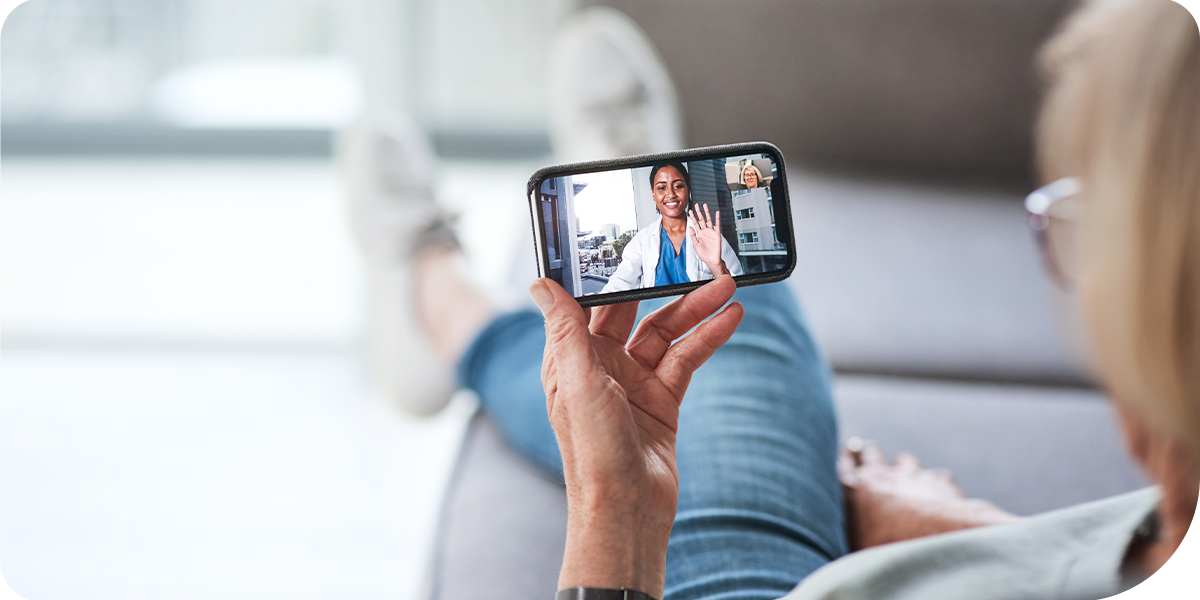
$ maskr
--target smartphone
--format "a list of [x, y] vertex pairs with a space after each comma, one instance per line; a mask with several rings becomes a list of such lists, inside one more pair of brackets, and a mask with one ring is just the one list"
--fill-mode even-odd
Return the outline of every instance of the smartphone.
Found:
[[797, 263], [784, 161], [778, 147], [766, 142], [752, 142], [609, 160], [546, 167], [533, 174], [527, 185], [539, 274], [556, 281], [584, 306], [598, 305], [682, 294], [702, 285], [716, 274], [730, 273], [739, 287], [787, 279]]

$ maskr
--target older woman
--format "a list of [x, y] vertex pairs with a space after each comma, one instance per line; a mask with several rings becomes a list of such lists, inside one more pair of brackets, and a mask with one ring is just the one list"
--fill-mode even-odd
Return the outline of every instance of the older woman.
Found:
[[639, 231], [625, 248], [617, 269], [602, 289], [602, 293], [706, 280], [722, 274], [742, 275], [742, 268], [736, 253], [721, 234], [719, 213], [712, 215], [705, 204], [702, 211], [692, 206], [690, 195], [690, 177], [685, 166], [677, 161], [655, 165], [650, 172], [651, 188], [659, 218]]
[[[459, 374], [515, 449], [548, 474], [565, 480], [569, 510], [568, 531], [559, 582], [562, 598], [865, 598], [1097, 598], [1111, 595], [1155, 572], [1178, 547], [1193, 518], [1200, 486], [1200, 185], [1200, 37], [1191, 15], [1170, 0], [1134, 0], [1088, 5], [1051, 44], [1046, 55], [1053, 78], [1040, 129], [1039, 153], [1047, 181], [1056, 181], [1028, 201], [1056, 277], [1080, 294], [1098, 358], [1131, 452], [1157, 486], [1135, 493], [1020, 520], [985, 502], [966, 499], [945, 474], [922, 469], [911, 456], [890, 464], [868, 443], [839, 454], [828, 371], [786, 286], [775, 284], [738, 289], [726, 274], [674, 302], [627, 303], [586, 310], [551, 280], [538, 280], [529, 290], [540, 310], [500, 314], [455, 270], [460, 255], [442, 234], [413, 254], [417, 315], [433, 352], [458, 365]], [[679, 165], [657, 169], [668, 187], [659, 208], [678, 220], [688, 197], [686, 171]]]
[[[671, 343], [737, 295], [724, 277], [648, 316], [634, 332], [635, 308], [620, 305], [586, 312], [551, 281], [537, 281], [530, 291], [546, 317], [545, 391], [561, 454], [570, 512], [567, 544], [559, 582], [561, 598], [591, 598], [624, 588], [625, 598], [663, 597], [788, 598], [1101, 598], [1135, 584], [1162, 566], [1179, 545], [1194, 516], [1200, 484], [1200, 173], [1200, 43], [1195, 22], [1181, 6], [1167, 0], [1090, 4], [1049, 47], [1045, 56], [1054, 79], [1040, 125], [1040, 163], [1048, 180], [1070, 177], [1033, 195], [1029, 203], [1056, 277], [1079, 292], [1106, 385], [1115, 403], [1130, 451], [1157, 487], [1020, 521], [984, 503], [963, 499], [946, 477], [923, 470], [910, 458], [891, 466], [870, 446], [843, 455], [842, 473], [863, 545], [929, 536], [840, 557], [845, 544], [827, 525], [841, 522], [828, 435], [789, 421], [799, 415], [793, 403], [824, 404], [810, 384], [796, 388], [790, 402], [758, 399], [764, 389], [719, 387], [725, 399], [687, 415], [687, 403], [706, 400], [720, 380], [703, 376], [706, 389], [679, 406], [694, 371], [728, 338], [742, 348], [763, 330], [755, 314], [772, 310], [752, 295], [723, 309], [677, 343]], [[806, 357], [811, 349], [802, 329], [784, 328], [777, 340]], [[733, 352], [712, 369], [734, 379]], [[725, 461], [721, 479], [702, 481], [713, 463]], [[724, 428], [702, 420], [726, 420]], [[786, 385], [787, 372], [773, 375]]]
[[758, 168], [753, 165], [748, 163], [741, 171], [741, 183], [746, 186], [747, 189], [756, 189], [762, 181], [762, 176]]

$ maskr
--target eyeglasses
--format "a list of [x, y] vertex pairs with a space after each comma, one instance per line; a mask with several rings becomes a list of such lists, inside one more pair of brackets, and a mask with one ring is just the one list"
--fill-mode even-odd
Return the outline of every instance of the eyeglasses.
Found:
[[1077, 282], [1077, 273], [1079, 265], [1078, 230], [1079, 211], [1078, 196], [1081, 190], [1081, 182], [1076, 178], [1063, 178], [1038, 189], [1026, 198], [1025, 203], [1029, 224], [1034, 231], [1047, 269], [1057, 285], [1064, 290], [1072, 290]]

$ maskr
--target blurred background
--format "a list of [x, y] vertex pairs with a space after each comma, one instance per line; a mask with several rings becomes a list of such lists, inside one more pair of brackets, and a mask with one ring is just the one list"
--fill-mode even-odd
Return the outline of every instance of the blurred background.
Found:
[[420, 420], [404, 415], [370, 386], [363, 356], [365, 302], [360, 259], [346, 221], [334, 157], [338, 133], [369, 106], [404, 110], [426, 129], [442, 159], [441, 199], [465, 213], [463, 227], [473, 245], [493, 249], [480, 267], [484, 280], [512, 259], [511, 240], [528, 229], [523, 182], [547, 156], [545, 61], [549, 31], [571, 7], [568, 0], [436, 0], [30, 0], [8, 15], [0, 42], [2, 157], [0, 164], [0, 347], [0, 461], [0, 566], [10, 587], [26, 598], [410, 598], [416, 594], [444, 488], [472, 402], [465, 396], [436, 418]]
[[1069, 295], [1057, 292], [1045, 273], [1021, 201], [1038, 183], [1031, 137], [1042, 88], [1037, 52], [1078, 0], [655, 0], [258, 0], [30, 0], [11, 12], [0, 35], [0, 567], [9, 586], [27, 598], [522, 598], [553, 593], [565, 529], [565, 494], [504, 445], [466, 392], [433, 419], [406, 416], [372, 386], [366, 358], [368, 302], [362, 255], [350, 230], [338, 161], [340, 134], [362, 115], [401, 111], [418, 123], [438, 155], [434, 184], [439, 203], [461, 216], [457, 229], [479, 284], [518, 299], [531, 272], [525, 180], [552, 157], [588, 158], [764, 139], [782, 148], [799, 258], [790, 286], [832, 368], [840, 435], [877, 439], [887, 452], [912, 451], [928, 466], [950, 468], [965, 492], [1023, 516], [1117, 494], [1146, 484], [1124, 451], [1111, 409], [1090, 368]]

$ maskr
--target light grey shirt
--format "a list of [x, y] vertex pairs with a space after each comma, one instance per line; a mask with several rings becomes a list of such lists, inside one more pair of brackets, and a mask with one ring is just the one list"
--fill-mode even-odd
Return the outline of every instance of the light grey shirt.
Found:
[[1124, 591], [1120, 568], [1133, 535], [1159, 503], [1159, 489], [1149, 488], [1119, 496], [1047, 513], [1005, 525], [975, 529], [892, 544], [850, 554], [817, 570], [786, 596], [785, 600], [863, 600], [1035, 599], [1077, 600], [1104, 598]]

